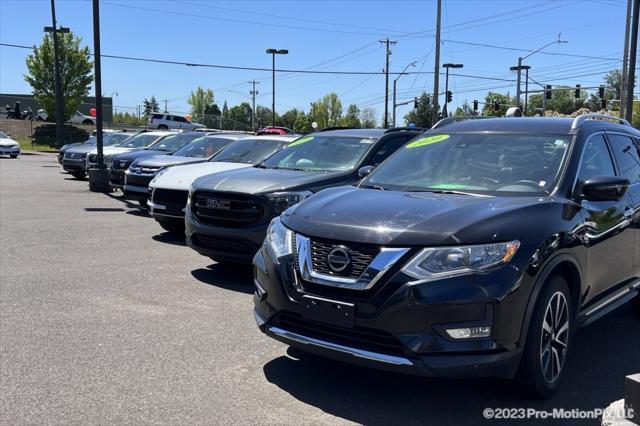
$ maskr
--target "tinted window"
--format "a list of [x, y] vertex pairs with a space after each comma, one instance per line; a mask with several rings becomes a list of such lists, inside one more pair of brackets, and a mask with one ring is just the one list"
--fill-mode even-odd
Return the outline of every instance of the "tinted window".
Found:
[[103, 143], [108, 146], [115, 145], [119, 144], [123, 142], [127, 139], [132, 136], [131, 134], [123, 133], [113, 133], [106, 135], [103, 139]]
[[615, 172], [610, 154], [603, 135], [596, 135], [589, 139], [584, 149], [578, 178], [580, 182], [584, 182], [596, 176], [615, 176]]
[[396, 151], [407, 142], [410, 136], [406, 135], [402, 135], [388, 139], [378, 148], [376, 152], [371, 159], [370, 164], [377, 165], [381, 163], [388, 157]]
[[190, 144], [175, 152], [174, 155], [179, 156], [206, 158], [215, 154], [223, 148], [232, 143], [234, 139], [230, 139], [212, 136], [205, 136], [193, 140]]
[[555, 187], [571, 139], [567, 136], [490, 133], [422, 135], [409, 143], [375, 170], [363, 184], [363, 186], [372, 185], [383, 188], [407, 191], [458, 191], [505, 195], [513, 193], [549, 194]]
[[178, 122], [187, 122], [187, 121], [184, 117], [178, 116], [174, 116], [174, 120]]
[[163, 115], [161, 114], [153, 114], [152, 117], [152, 119], [156, 119], [158, 120], [163, 118]]
[[196, 133], [190, 132], [188, 133], [176, 133], [165, 137], [151, 147], [151, 149], [161, 151], [169, 152], [173, 152], [178, 150], [202, 135]]
[[640, 182], [640, 156], [638, 147], [632, 138], [620, 135], [610, 134], [608, 136], [612, 147], [613, 153], [620, 171], [620, 176], [626, 178], [633, 184]]
[[359, 163], [375, 143], [375, 139], [368, 138], [315, 134], [316, 135], [299, 138], [265, 161], [262, 165], [268, 168], [293, 169], [311, 171], [344, 171], [352, 169]]
[[289, 141], [252, 138], [247, 138], [235, 142], [231, 144], [218, 154], [213, 157], [210, 161], [232, 162], [237, 163], [256, 164], [269, 157], [286, 145]]
[[156, 141], [159, 137], [158, 135], [154, 135], [145, 133], [143, 133], [132, 137], [126, 140], [126, 141], [119, 145], [126, 148], [144, 148], [150, 145]]

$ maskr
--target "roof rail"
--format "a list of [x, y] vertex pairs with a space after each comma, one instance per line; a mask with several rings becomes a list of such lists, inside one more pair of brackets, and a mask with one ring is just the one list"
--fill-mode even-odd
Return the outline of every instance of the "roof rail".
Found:
[[572, 125], [571, 130], [576, 130], [588, 120], [605, 120], [610, 121], [617, 122], [623, 125], [631, 126], [629, 122], [622, 118], [607, 115], [603, 114], [598, 114], [593, 113], [589, 114], [585, 114], [577, 116], [573, 121]]
[[474, 119], [481, 119], [494, 118], [496, 117], [479, 116], [473, 115], [471, 116], [455, 116], [444, 118], [435, 123], [431, 128], [431, 130], [441, 127], [445, 126], [454, 122], [467, 120]]
[[387, 129], [383, 132], [386, 134], [387, 133], [398, 131], [418, 131], [422, 132], [428, 130], [428, 129], [420, 127], [412, 127], [406, 126], [404, 127], [396, 127]]

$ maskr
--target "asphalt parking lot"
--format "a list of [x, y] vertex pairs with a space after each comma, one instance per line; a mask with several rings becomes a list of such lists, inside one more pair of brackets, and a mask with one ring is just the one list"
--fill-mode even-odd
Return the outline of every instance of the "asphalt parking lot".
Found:
[[[312, 357], [298, 358], [288, 353], [286, 347], [262, 335], [255, 326], [252, 311], [251, 269], [222, 267], [188, 249], [182, 241], [171, 238], [144, 212], [114, 196], [88, 192], [88, 183], [62, 173], [53, 154], [25, 155], [17, 160], [0, 158], [0, 424], [48, 423], [265, 424], [330, 424], [351, 422], [369, 424], [477, 424], [483, 421], [483, 408], [520, 407], [547, 410], [558, 408], [590, 410], [604, 407], [623, 396], [625, 375], [640, 371], [640, 342], [636, 320], [626, 306], [578, 333], [563, 387], [554, 399], [547, 401], [526, 400], [509, 381], [493, 380], [439, 380], [389, 374]], [[570, 420], [537, 421], [531, 423], [570, 424]], [[598, 424], [594, 419], [577, 424]]]

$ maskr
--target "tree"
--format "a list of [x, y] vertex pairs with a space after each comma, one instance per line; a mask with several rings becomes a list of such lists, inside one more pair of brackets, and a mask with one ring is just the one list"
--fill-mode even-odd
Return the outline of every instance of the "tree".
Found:
[[478, 114], [474, 111], [472, 107], [468, 102], [466, 99], [465, 99], [461, 106], [457, 108], [455, 112], [455, 116], [473, 116]]
[[431, 95], [425, 92], [423, 92], [417, 101], [417, 107], [412, 110], [404, 116], [405, 124], [415, 124], [417, 127], [428, 128], [432, 127], [433, 105], [431, 102]]
[[204, 124], [206, 114], [212, 114], [214, 109], [218, 107], [215, 105], [214, 92], [210, 89], [204, 89], [198, 86], [195, 91], [191, 91], [189, 98], [188, 96], [187, 102], [191, 107], [191, 113], [195, 120], [200, 123]]
[[[482, 112], [483, 116], [489, 116], [500, 117], [505, 115], [508, 108], [514, 104], [508, 93], [506, 95], [495, 92], [488, 92], [486, 96], [484, 101], [485, 103]], [[496, 103], [498, 104], [496, 109]]]
[[302, 111], [297, 109], [296, 107], [285, 112], [281, 117], [281, 125], [285, 127], [293, 129], [299, 115], [305, 113]]
[[359, 118], [362, 128], [375, 128], [377, 124], [376, 111], [370, 107], [366, 107], [361, 110], [359, 114]]
[[[57, 33], [59, 49], [59, 55], [61, 90], [63, 101], [63, 112], [64, 120], [69, 119], [76, 111], [88, 94], [93, 78], [91, 71], [93, 65], [89, 58], [89, 47], [80, 48], [80, 44], [82, 39], [70, 33]], [[35, 99], [46, 111], [49, 117], [56, 117], [56, 112], [54, 66], [53, 39], [50, 34], [45, 34], [41, 45], [34, 48], [33, 53], [27, 56], [26, 63], [29, 74], [24, 76], [25, 80], [31, 85]]]
[[311, 122], [317, 122], [317, 128], [321, 129], [329, 127], [329, 113], [327, 105], [320, 99], [317, 101], [311, 103], [309, 114], [309, 118]]
[[152, 113], [152, 112], [156, 112], [159, 111], [159, 105], [154, 95], [153, 94], [150, 100], [144, 99], [143, 102], [143, 115], [146, 117]]
[[307, 115], [302, 111], [298, 115], [294, 124], [293, 125], [292, 130], [294, 130], [294, 132], [307, 132], [312, 130], [311, 123], [309, 119], [309, 116]]
[[311, 116], [311, 120], [314, 121], [318, 124], [318, 129], [323, 129], [323, 128], [339, 126], [342, 118], [342, 105], [337, 93], [331, 92], [315, 102], [311, 103], [311, 106], [309, 114]]
[[351, 104], [348, 108], [347, 112], [342, 120], [342, 126], [358, 128], [362, 127], [361, 124], [360, 117], [359, 119], [360, 109], [355, 104]]
[[244, 102], [240, 104], [235, 106], [234, 106], [228, 110], [225, 116], [225, 122], [224, 124], [226, 129], [235, 129], [239, 126], [245, 129], [250, 128], [251, 124], [252, 109], [248, 102]]
[[[272, 122], [272, 112], [270, 108], [260, 105], [256, 106], [256, 123], [259, 128], [270, 126]], [[276, 125], [280, 121], [279, 117], [276, 113]]]
[[[568, 115], [578, 110], [586, 105], [591, 109], [591, 103], [587, 101], [587, 97], [586, 92], [581, 91], [581, 98], [575, 98], [575, 87], [559, 86], [552, 91], [552, 98], [546, 100], [545, 110], [556, 112], [560, 114]], [[528, 104], [530, 113], [542, 107], [542, 94], [537, 94], [529, 97], [529, 101]]]

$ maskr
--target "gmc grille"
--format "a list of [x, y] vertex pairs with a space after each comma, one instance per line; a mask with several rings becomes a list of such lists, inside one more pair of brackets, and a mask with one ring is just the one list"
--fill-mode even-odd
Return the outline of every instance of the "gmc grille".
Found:
[[259, 200], [247, 195], [241, 194], [212, 193], [204, 192], [196, 192], [192, 198], [192, 211], [197, 220], [203, 223], [217, 226], [237, 228], [246, 227], [259, 223], [263, 216], [264, 207]]

